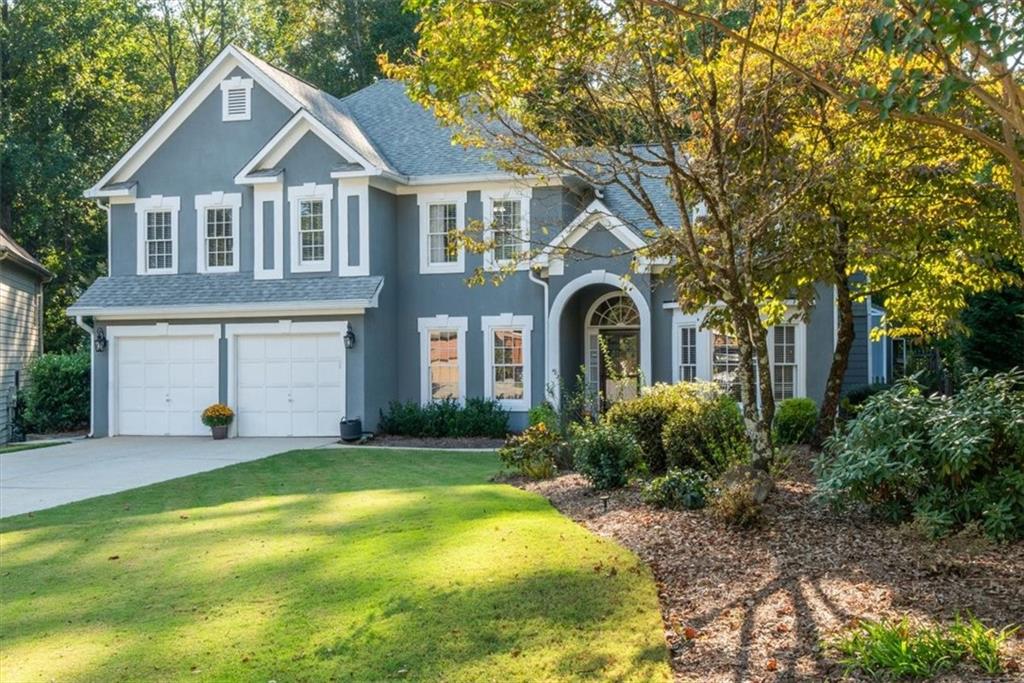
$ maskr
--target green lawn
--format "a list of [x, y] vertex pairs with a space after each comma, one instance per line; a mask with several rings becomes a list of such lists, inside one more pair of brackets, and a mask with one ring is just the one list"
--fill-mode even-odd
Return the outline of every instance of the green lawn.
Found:
[[48, 441], [46, 442], [26, 442], [9, 444], [4, 446], [0, 446], [0, 454], [5, 454], [28, 450], [32, 450], [66, 444], [66, 441]]
[[490, 454], [341, 449], [300, 451], [0, 521], [0, 681], [149, 680], [358, 681], [401, 680], [489, 681], [546, 680], [668, 680], [669, 672], [654, 584], [648, 570], [627, 550], [595, 536], [556, 512], [544, 498], [486, 481], [499, 465]]

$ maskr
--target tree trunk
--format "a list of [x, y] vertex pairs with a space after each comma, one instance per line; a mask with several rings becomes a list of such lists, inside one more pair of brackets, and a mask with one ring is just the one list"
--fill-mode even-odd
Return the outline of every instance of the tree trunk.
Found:
[[766, 422], [763, 411], [759, 409], [758, 400], [759, 373], [755, 371], [758, 349], [752, 338], [749, 321], [740, 321], [737, 325], [737, 344], [740, 356], [741, 399], [743, 406], [744, 425], [751, 451], [751, 466], [755, 469], [767, 472], [773, 459], [774, 455], [770, 431], [770, 422]]
[[835, 427], [843, 381], [848, 365], [850, 353], [856, 336], [853, 312], [853, 304], [850, 292], [849, 279], [844, 275], [836, 280], [836, 306], [839, 318], [837, 328], [836, 344], [813, 440], [816, 446], [821, 446], [832, 433]]

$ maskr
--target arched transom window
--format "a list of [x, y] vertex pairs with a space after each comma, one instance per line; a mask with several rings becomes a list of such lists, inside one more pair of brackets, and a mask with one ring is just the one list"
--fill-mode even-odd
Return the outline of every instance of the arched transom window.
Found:
[[588, 326], [602, 328], [612, 327], [623, 328], [640, 327], [640, 320], [638, 312], [630, 297], [626, 294], [616, 293], [599, 302], [594, 309]]

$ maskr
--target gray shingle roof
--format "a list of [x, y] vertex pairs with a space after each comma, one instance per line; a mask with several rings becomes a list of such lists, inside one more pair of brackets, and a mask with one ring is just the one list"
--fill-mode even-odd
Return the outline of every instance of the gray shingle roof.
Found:
[[[655, 225], [645, 209], [619, 184], [611, 184], [602, 188], [604, 204], [629, 226], [638, 231], [653, 229]], [[676, 203], [664, 179], [656, 177], [643, 177], [640, 184], [650, 199], [662, 221], [670, 228], [678, 228], [681, 223], [681, 217]]]
[[384, 281], [382, 276], [354, 277], [318, 277], [271, 280], [254, 280], [251, 273], [217, 274], [131, 275], [98, 278], [69, 310], [69, 315], [82, 314], [83, 310], [118, 308], [143, 309], [206, 306], [324, 302], [354, 305], [372, 301]]

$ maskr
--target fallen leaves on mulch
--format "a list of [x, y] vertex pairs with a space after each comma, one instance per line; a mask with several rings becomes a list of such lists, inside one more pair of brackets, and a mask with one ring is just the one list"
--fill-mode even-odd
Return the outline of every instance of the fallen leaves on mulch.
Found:
[[[664, 511], [645, 506], [633, 488], [609, 493], [608, 506], [580, 475], [568, 474], [549, 481], [514, 483], [545, 496], [561, 511], [596, 533], [614, 538], [648, 562], [658, 585], [666, 636], [677, 681], [746, 681], [835, 680], [843, 678], [844, 669], [821, 644], [858, 620], [906, 616], [928, 623], [952, 621], [956, 614], [970, 612], [990, 626], [1000, 627], [1024, 621], [1024, 543], [1000, 546], [947, 541], [933, 542], [860, 514], [836, 514], [812, 501], [811, 453], [799, 453], [767, 503], [762, 525], [742, 532], [723, 525], [704, 511]], [[1024, 663], [1024, 632], [1018, 631], [1004, 650], [1011, 671]], [[939, 681], [989, 681], [993, 678], [962, 664]], [[1016, 680], [1017, 673], [1008, 673], [1003, 680]]]

